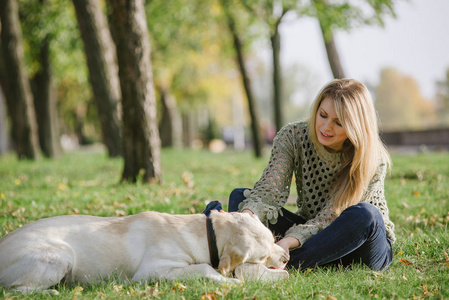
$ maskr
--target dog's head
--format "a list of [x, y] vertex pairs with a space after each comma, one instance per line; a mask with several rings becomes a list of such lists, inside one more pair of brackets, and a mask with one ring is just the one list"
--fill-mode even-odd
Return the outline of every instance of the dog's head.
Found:
[[224, 275], [227, 275], [235, 269], [239, 264], [246, 263], [252, 263], [263, 264], [268, 267], [284, 269], [289, 259], [289, 254], [281, 247], [275, 244], [274, 238], [272, 233], [268, 228], [264, 226], [256, 216], [244, 213], [224, 213], [212, 212], [211, 216], [216, 233], [217, 239], [217, 246], [219, 250], [220, 257], [219, 268]]

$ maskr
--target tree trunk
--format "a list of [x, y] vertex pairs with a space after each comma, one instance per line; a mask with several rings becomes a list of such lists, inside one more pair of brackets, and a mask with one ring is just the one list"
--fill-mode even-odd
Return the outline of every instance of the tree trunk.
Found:
[[122, 94], [124, 155], [125, 164], [121, 180], [134, 182], [141, 176], [144, 181], [160, 181], [161, 177], [160, 154], [160, 142], [157, 124], [156, 111], [156, 102], [153, 81], [152, 67], [150, 59], [150, 46], [143, 0], [107, 0], [112, 9], [110, 18], [114, 37], [116, 41], [118, 63], [119, 67], [119, 76]]
[[38, 128], [39, 144], [44, 155], [49, 158], [57, 156], [60, 152], [61, 149], [59, 141], [59, 132], [57, 116], [56, 101], [52, 86], [52, 79], [49, 55], [49, 38], [47, 35], [42, 41], [39, 57], [39, 61], [41, 66], [40, 70], [36, 73], [31, 82]]
[[326, 31], [321, 25], [321, 32], [322, 30], [323, 39], [327, 54], [328, 59], [332, 73], [334, 78], [337, 79], [345, 78], [345, 76], [343, 68], [341, 64], [339, 56], [333, 35], [331, 28]]
[[260, 135], [259, 119], [258, 114], [253, 95], [251, 88], [251, 85], [244, 62], [242, 42], [238, 34], [236, 29], [234, 20], [231, 14], [228, 9], [227, 5], [224, 0], [222, 0], [221, 3], [227, 19], [227, 24], [231, 34], [232, 34], [234, 46], [236, 53], [236, 59], [238, 64], [242, 79], [247, 98], [251, 122], [251, 129], [252, 133], [253, 141], [254, 152], [256, 157], [262, 157], [262, 143]]
[[329, 22], [329, 17], [324, 14], [320, 13], [320, 10], [326, 11], [326, 0], [314, 0], [313, 2], [317, 11], [317, 17], [322, 35], [324, 44], [326, 51], [330, 67], [334, 78], [337, 79], [345, 78], [344, 70], [341, 64], [333, 33], [331, 26]]
[[278, 131], [282, 128], [283, 124], [282, 103], [282, 80], [280, 58], [280, 37], [279, 28], [280, 20], [275, 26], [274, 32], [271, 37], [272, 50], [273, 62], [273, 96], [274, 118], [275, 123], [276, 131]]
[[109, 156], [114, 157], [122, 155], [122, 142], [119, 117], [120, 89], [116, 61], [116, 54], [114, 50], [114, 46], [108, 26], [106, 18], [101, 9], [99, 1], [94, 0], [73, 0], [80, 29], [86, 55], [90, 80], [99, 117], [102, 131], [103, 142], [108, 150]]
[[[6, 114], [4, 102], [4, 94], [1, 88], [0, 89], [0, 155], [8, 151], [9, 147], [9, 138], [7, 129]], [[1, 82], [0, 80], [0, 84], [1, 86]]]
[[182, 118], [183, 138], [183, 145], [189, 148], [193, 148], [194, 146], [194, 142], [196, 138], [195, 134], [197, 131], [197, 129], [195, 125], [195, 117], [193, 112], [190, 109], [188, 110], [182, 114]]
[[158, 90], [160, 95], [162, 108], [162, 116], [159, 125], [159, 130], [161, 141], [162, 147], [167, 147], [182, 148], [182, 122], [180, 114], [178, 110], [174, 96], [170, 93], [169, 89], [159, 86]]
[[39, 155], [39, 150], [36, 121], [30, 84], [25, 69], [22, 36], [18, 14], [18, 8], [16, 0], [2, 0], [0, 4], [1, 32], [1, 42], [3, 61], [8, 74], [5, 78], [5, 93], [7, 101], [7, 106], [11, 122], [16, 151], [19, 159], [36, 159]]

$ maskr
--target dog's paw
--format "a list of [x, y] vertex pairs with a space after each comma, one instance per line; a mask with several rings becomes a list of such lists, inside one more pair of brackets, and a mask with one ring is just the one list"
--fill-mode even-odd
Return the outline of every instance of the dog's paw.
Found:
[[276, 281], [281, 280], [288, 279], [289, 275], [286, 270], [276, 269], [270, 269], [265, 266], [261, 264], [256, 264], [244, 263], [237, 266], [234, 272], [235, 276], [243, 281], [261, 280], [259, 281]]
[[23, 295], [26, 295], [36, 293], [40, 293], [48, 295], [59, 295], [59, 293], [57, 290], [53, 289], [43, 290], [43, 289], [25, 286], [19, 286], [21, 287], [17, 287], [11, 291], [14, 293], [19, 293]]
[[226, 278], [225, 284], [238, 285], [242, 283], [242, 281], [240, 279], [227, 277]]

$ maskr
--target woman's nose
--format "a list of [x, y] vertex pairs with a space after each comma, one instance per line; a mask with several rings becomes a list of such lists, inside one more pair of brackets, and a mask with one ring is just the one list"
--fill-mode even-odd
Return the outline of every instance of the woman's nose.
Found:
[[326, 120], [323, 125], [323, 129], [330, 130], [332, 129], [332, 122], [331, 124], [330, 120]]

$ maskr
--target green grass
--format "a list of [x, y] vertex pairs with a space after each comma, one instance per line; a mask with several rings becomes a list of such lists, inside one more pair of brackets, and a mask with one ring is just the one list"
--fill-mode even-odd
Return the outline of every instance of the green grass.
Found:
[[[449, 299], [449, 231], [449, 174], [448, 153], [426, 153], [413, 155], [393, 155], [394, 165], [390, 176], [386, 182], [386, 193], [390, 210], [390, 217], [396, 226], [397, 241], [394, 245], [394, 260], [389, 269], [383, 272], [375, 272], [363, 267], [355, 267], [351, 269], [334, 269], [318, 268], [304, 272], [293, 272], [288, 280], [272, 284], [257, 282], [234, 286], [217, 284], [203, 280], [194, 280], [179, 282], [154, 282], [128, 285], [112, 278], [108, 281], [94, 286], [56, 286], [60, 293], [59, 299], [112, 299], [116, 298], [163, 299], [197, 299], [206, 298], [212, 299], [383, 299]], [[189, 150], [163, 150], [164, 183], [160, 185], [130, 184], [119, 184], [123, 161], [119, 159], [109, 159], [100, 151], [81, 151], [64, 155], [55, 160], [19, 161], [12, 155], [0, 156], [0, 236], [36, 219], [65, 214], [90, 214], [102, 216], [118, 216], [132, 214], [147, 210], [186, 214], [201, 212], [207, 202], [217, 199], [225, 200], [234, 187], [251, 187], [261, 174], [268, 158], [256, 160], [250, 152], [216, 154]], [[0, 288], [0, 298], [21, 299], [46, 299], [53, 296], [37, 294], [25, 297]]]

